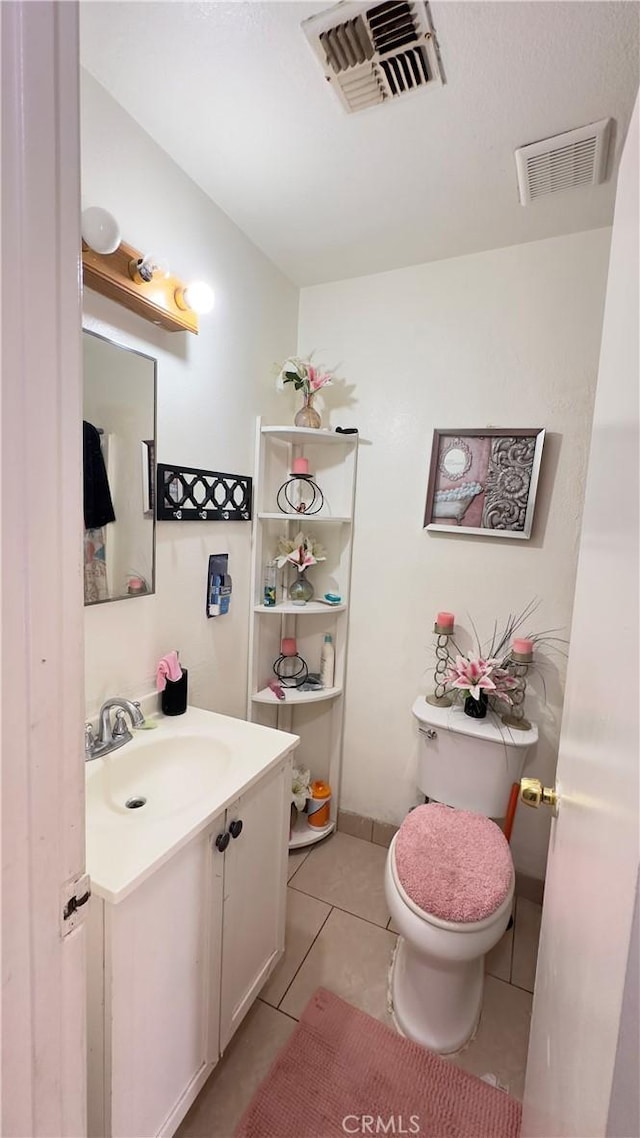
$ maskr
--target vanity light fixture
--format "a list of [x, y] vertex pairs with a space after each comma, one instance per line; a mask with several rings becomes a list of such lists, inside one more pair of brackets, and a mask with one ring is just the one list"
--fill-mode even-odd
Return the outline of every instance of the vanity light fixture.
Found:
[[183, 311], [191, 310], [199, 315], [206, 315], [214, 308], [215, 296], [213, 291], [205, 281], [195, 281], [184, 287], [180, 287], [176, 289], [174, 298], [177, 305]]
[[[168, 331], [187, 331], [198, 334], [198, 312], [210, 311], [214, 297], [208, 286], [209, 302], [205, 309], [202, 305], [201, 286], [194, 289], [179, 278], [171, 274], [166, 264], [159, 256], [149, 253], [145, 254], [121, 240], [113, 250], [113, 236], [109, 245], [111, 252], [100, 252], [91, 242], [96, 240], [96, 234], [86, 229], [83, 214], [83, 242], [82, 257], [84, 285], [121, 304], [133, 312]], [[106, 249], [106, 243], [101, 242], [99, 233], [96, 242]], [[184, 302], [185, 295], [190, 299], [190, 305]]]

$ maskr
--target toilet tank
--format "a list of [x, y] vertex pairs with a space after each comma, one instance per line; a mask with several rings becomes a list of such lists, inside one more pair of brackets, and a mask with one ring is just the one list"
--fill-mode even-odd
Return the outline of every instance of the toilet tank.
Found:
[[537, 727], [533, 724], [529, 730], [516, 730], [504, 725], [499, 716], [489, 710], [486, 719], [473, 719], [465, 714], [461, 705], [455, 704], [449, 708], [431, 706], [423, 696], [417, 698], [412, 709], [419, 728], [418, 788], [429, 798], [457, 808], [475, 811], [493, 818], [505, 818], [512, 784], [519, 781], [529, 749], [536, 744], [538, 737]]

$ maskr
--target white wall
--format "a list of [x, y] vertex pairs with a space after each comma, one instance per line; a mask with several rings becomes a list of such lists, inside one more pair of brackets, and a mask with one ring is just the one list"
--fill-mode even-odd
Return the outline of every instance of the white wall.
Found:
[[[358, 425], [362, 440], [359, 461], [341, 807], [396, 824], [417, 799], [414, 782], [417, 741], [410, 710], [414, 697], [431, 689], [433, 617], [439, 608], [456, 612], [459, 623], [471, 631], [470, 613], [482, 637], [535, 596], [542, 599], [531, 629], [570, 628], [578, 545], [603, 310], [610, 235], [608, 228], [302, 290], [298, 345], [301, 353], [317, 347], [326, 361], [340, 362], [350, 388], [349, 405], [331, 407], [331, 425]], [[432, 429], [493, 425], [548, 428], [532, 540], [525, 542], [427, 532], [422, 526]], [[563, 656], [550, 656], [544, 667], [546, 701], [538, 678], [532, 678], [526, 709], [540, 726], [540, 743], [526, 769], [552, 785], [557, 755], [564, 675]], [[520, 806], [512, 844], [517, 868], [544, 877], [549, 818]]]
[[[283, 410], [273, 386], [271, 366], [293, 350], [296, 335], [298, 291], [87, 73], [82, 78], [82, 206], [103, 205], [117, 216], [124, 240], [143, 251], [160, 252], [183, 280], [205, 278], [217, 292], [215, 312], [201, 320], [200, 336], [165, 332], [88, 289], [84, 293], [85, 327], [158, 358], [158, 460], [237, 473], [252, 474], [255, 416], [261, 411], [276, 419]], [[199, 706], [242, 716], [245, 698], [249, 597], [250, 527], [247, 523], [164, 523], [157, 525], [157, 595], [125, 600], [86, 609], [86, 711], [93, 712], [108, 695], [141, 695], [152, 687], [157, 657], [175, 647], [190, 672], [190, 700]], [[205, 616], [205, 591], [208, 554], [228, 551], [234, 588], [231, 614], [209, 621]]]

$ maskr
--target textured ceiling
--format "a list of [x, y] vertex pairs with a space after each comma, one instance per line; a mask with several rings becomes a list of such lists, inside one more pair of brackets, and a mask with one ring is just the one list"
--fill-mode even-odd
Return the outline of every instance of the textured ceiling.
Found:
[[432, 0], [431, 11], [448, 83], [355, 115], [346, 114], [326, 82], [299, 23], [329, 4], [292, 2], [92, 2], [81, 4], [82, 64], [269, 257], [296, 283], [307, 284], [365, 274], [610, 224], [613, 215], [614, 177], [602, 186], [584, 188], [521, 207], [518, 200], [513, 150], [519, 146], [611, 115], [614, 119], [613, 175], [638, 87], [638, 4], [634, 2], [497, 2]]

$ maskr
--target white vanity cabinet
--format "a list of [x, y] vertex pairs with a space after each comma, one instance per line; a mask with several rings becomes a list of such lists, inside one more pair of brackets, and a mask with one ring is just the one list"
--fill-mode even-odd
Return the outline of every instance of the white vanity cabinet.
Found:
[[224, 857], [224, 917], [222, 933], [222, 978], [220, 1008], [220, 1052], [224, 1051], [230, 1039], [284, 951], [287, 865], [291, 794], [291, 768], [289, 763], [284, 776], [268, 779], [241, 796], [227, 814], [231, 834], [235, 833], [238, 821], [242, 821], [242, 830], [237, 839], [231, 840]]
[[286, 756], [116, 904], [94, 895], [90, 901], [88, 958], [89, 1135], [116, 1138], [145, 1138], [173, 1134], [283, 952], [291, 775], [291, 758]]

